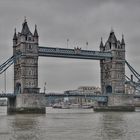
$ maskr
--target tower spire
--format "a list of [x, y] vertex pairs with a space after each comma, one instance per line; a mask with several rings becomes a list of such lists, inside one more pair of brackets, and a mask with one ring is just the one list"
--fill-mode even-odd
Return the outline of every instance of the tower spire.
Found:
[[125, 45], [124, 36], [122, 33], [122, 37], [121, 44], [124, 45]]
[[13, 40], [17, 40], [16, 28], [15, 27], [14, 32]]
[[34, 37], [38, 37], [37, 27], [36, 23], [35, 25], [34, 36]]
[[101, 36], [100, 48], [103, 47], [103, 40]]
[[101, 36], [100, 48], [100, 51], [104, 51], [104, 49], [103, 40]]
[[27, 22], [26, 16], [24, 16], [24, 23]]
[[117, 39], [114, 32], [114, 30], [111, 26], [111, 30], [108, 40], [108, 42], [112, 43], [116, 43], [117, 41]]
[[110, 33], [114, 33], [114, 30], [112, 26], [111, 29]]
[[32, 34], [29, 29], [27, 22], [26, 17], [24, 17], [24, 22], [22, 26], [22, 29], [21, 34], [25, 35], [30, 34]]

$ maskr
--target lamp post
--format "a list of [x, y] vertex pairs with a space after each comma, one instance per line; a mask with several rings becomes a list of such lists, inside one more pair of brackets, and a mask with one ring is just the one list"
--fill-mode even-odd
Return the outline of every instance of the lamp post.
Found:
[[46, 91], [46, 81], [44, 84], [44, 95]]
[[6, 95], [6, 70], [4, 73], [4, 89]]
[[67, 47], [68, 49], [68, 45], [69, 39], [67, 39]]
[[88, 49], [88, 42], [86, 42], [86, 49]]

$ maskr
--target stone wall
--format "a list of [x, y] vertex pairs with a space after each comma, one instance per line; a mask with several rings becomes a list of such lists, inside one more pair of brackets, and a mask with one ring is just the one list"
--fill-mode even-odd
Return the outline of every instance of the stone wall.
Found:
[[8, 106], [7, 111], [9, 114], [12, 113], [33, 113], [42, 114], [46, 113], [46, 99], [44, 94], [19, 94], [15, 97], [17, 98], [12, 99], [14, 98], [9, 98], [8, 101]]
[[133, 106], [134, 104], [133, 95], [126, 94], [122, 94], [118, 95], [119, 94], [112, 94], [114, 95], [109, 95], [108, 98], [108, 106]]
[[45, 107], [46, 103], [46, 99], [44, 95], [45, 94], [19, 94], [18, 96], [17, 94], [16, 101], [16, 107], [18, 108], [23, 107], [27, 107], [36, 108]]
[[135, 107], [140, 107], [140, 98], [136, 98], [135, 97], [134, 102]]
[[109, 37], [107, 41], [104, 46], [102, 41], [101, 39], [100, 50], [102, 52], [110, 52], [112, 54], [112, 58], [110, 59], [105, 59], [100, 61], [101, 75], [101, 85], [102, 93], [105, 94], [112, 94], [110, 93], [116, 94], [125, 93], [125, 44], [123, 36], [121, 41], [119, 41], [116, 37], [114, 32], [113, 29], [110, 33]]

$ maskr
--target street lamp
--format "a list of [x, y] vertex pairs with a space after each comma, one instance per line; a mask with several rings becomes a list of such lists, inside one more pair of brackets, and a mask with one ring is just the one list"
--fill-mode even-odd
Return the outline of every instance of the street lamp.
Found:
[[4, 85], [5, 95], [6, 93], [6, 70], [4, 73]]
[[44, 95], [46, 91], [46, 81], [44, 84]]
[[68, 45], [69, 39], [67, 39], [67, 47], [68, 49]]

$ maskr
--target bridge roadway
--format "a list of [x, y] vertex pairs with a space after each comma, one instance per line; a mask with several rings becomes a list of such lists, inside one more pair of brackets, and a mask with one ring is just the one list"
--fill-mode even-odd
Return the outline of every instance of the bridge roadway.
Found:
[[[107, 99], [109, 95], [104, 95], [90, 94], [65, 94], [61, 93], [57, 94], [54, 93], [50, 94], [45, 94], [45, 97], [53, 97], [57, 98], [72, 97], [79, 97], [94, 98], [102, 98]], [[17, 94], [11, 93], [5, 93], [7, 94], [3, 93], [1, 95], [0, 93], [0, 98], [11, 98], [14, 97], [12, 98], [16, 97]], [[140, 95], [135, 95], [132, 97], [136, 98], [140, 98]], [[43, 94], [45, 93], [41, 93], [39, 94]]]
[[112, 56], [111, 52], [102, 52], [98, 51], [86, 50], [81, 50], [83, 49], [79, 48], [78, 47], [73, 49], [59, 48], [45, 47], [39, 46], [38, 52], [39, 56], [48, 57], [52, 57], [67, 58], [83, 59], [99, 60], [110, 58], [112, 58]]
[[[45, 97], [48, 98], [58, 98], [73, 97], [81, 97], [93, 99], [94, 97], [94, 100], [102, 101], [103, 102], [107, 102], [108, 101], [108, 97], [105, 95], [101, 95], [87, 94], [86, 95], [82, 94], [66, 94], [60, 93], [62, 94], [45, 94]], [[5, 93], [7, 94], [4, 93], [2, 94], [0, 94], [0, 98], [16, 98], [16, 95], [18, 94], [9, 93]], [[45, 93], [41, 93], [39, 94], [43, 94]]]
[[[83, 94], [69, 94], [57, 93], [59, 94], [51, 93], [53, 94], [49, 93], [51, 94], [45, 94], [45, 97], [107, 97], [107, 95], [103, 95], [91, 94], [85, 94], [87, 95]], [[3, 93], [1, 95], [0, 93], [0, 98], [5, 97], [16, 97], [17, 94], [11, 93], [5, 93], [7, 94]], [[41, 93], [39, 94], [43, 94], [45, 93]]]

